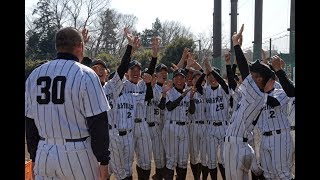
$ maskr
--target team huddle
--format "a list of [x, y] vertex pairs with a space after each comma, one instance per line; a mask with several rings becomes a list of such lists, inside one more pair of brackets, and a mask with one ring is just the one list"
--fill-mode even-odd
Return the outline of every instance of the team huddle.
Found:
[[[148, 68], [144, 69], [139, 61], [131, 58], [132, 54], [140, 47], [140, 38], [131, 34], [126, 27], [124, 32], [128, 42], [126, 50], [116, 71], [110, 74], [104, 61], [95, 60], [86, 65], [83, 60], [83, 47], [88, 37], [86, 30], [81, 33], [72, 28], [64, 28], [58, 31], [56, 39], [57, 58], [38, 67], [31, 73], [26, 81], [25, 102], [26, 132], [28, 151], [34, 164], [33, 174], [36, 179], [109, 179], [112, 174], [117, 180], [132, 179], [134, 158], [136, 158], [136, 169], [139, 180], [157, 179], [174, 180], [185, 180], [189, 161], [194, 180], [206, 179], [210, 175], [213, 180], [218, 178], [218, 168], [223, 180], [247, 180], [250, 175], [253, 180], [264, 179], [294, 179], [295, 102], [294, 85], [288, 78], [284, 70], [284, 62], [279, 56], [273, 56], [269, 62], [265, 59], [249, 63], [241, 50], [243, 24], [240, 31], [232, 36], [236, 61], [231, 65], [229, 52], [225, 54], [227, 80], [223, 79], [218, 68], [212, 67], [206, 54], [202, 67], [189, 49], [185, 48], [178, 64], [172, 64], [172, 80], [168, 79], [169, 68], [165, 65], [157, 62], [160, 43], [160, 38], [152, 38], [152, 55]], [[152, 160], [155, 165], [155, 174], [150, 176]], [[237, 67], [240, 72], [240, 78], [236, 73]]]

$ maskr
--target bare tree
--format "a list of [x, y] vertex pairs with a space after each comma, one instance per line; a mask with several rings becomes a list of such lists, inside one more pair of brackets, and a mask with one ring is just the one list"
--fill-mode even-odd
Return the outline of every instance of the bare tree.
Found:
[[171, 42], [175, 37], [192, 37], [192, 33], [190, 32], [190, 28], [187, 28], [182, 25], [179, 22], [175, 21], [165, 21], [162, 23], [162, 27], [163, 33], [160, 34], [162, 41], [162, 45], [165, 46]]
[[125, 48], [125, 44], [126, 38], [124, 35], [123, 29], [126, 27], [128, 27], [131, 31], [135, 31], [135, 26], [137, 22], [138, 18], [135, 16], [131, 14], [124, 14], [119, 13], [116, 17], [116, 22], [117, 20], [118, 24], [116, 32], [116, 36], [117, 42], [118, 42], [116, 46], [117, 46], [117, 55], [120, 56], [122, 55]]
[[66, 8], [67, 8], [69, 15], [71, 18], [71, 25], [77, 29], [79, 29], [84, 28], [91, 25], [92, 21], [94, 18], [94, 16], [98, 15], [99, 12], [103, 12], [109, 4], [110, 0], [68, 0], [69, 2]]
[[57, 27], [60, 29], [67, 20], [67, 11], [66, 11], [68, 3], [71, 1], [69, 0], [51, 0], [49, 4], [50, 8], [54, 13], [54, 19], [56, 22]]

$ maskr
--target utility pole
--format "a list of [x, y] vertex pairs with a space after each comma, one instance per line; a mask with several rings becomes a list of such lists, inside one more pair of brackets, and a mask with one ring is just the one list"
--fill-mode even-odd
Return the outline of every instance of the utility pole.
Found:
[[272, 39], [270, 37], [269, 46], [269, 58], [271, 58], [271, 49], [272, 41], [271, 43]]
[[220, 69], [221, 69], [221, 0], [214, 0], [214, 4], [213, 23], [213, 61], [211, 64]]
[[262, 25], [263, 7], [263, 0], [255, 0], [255, 9], [254, 32], [254, 36], [253, 57], [253, 61], [258, 60], [256, 59], [261, 59], [262, 41]]
[[[288, 64], [289, 64], [292, 69], [290, 69], [290, 72], [295, 73], [293, 70], [295, 66], [295, 0], [291, 0], [290, 17], [290, 28], [288, 29], [290, 32], [290, 41], [289, 54], [290, 59]], [[295, 74], [291, 74], [291, 79], [294, 80], [294, 78]]]
[[230, 45], [231, 59], [231, 63], [235, 62], [234, 61], [235, 54], [234, 53], [233, 42], [232, 40], [233, 32], [237, 32], [237, 14], [238, 16], [237, 10], [237, 6], [238, 0], [231, 0], [231, 13], [228, 15], [231, 15], [231, 23], [230, 40]]

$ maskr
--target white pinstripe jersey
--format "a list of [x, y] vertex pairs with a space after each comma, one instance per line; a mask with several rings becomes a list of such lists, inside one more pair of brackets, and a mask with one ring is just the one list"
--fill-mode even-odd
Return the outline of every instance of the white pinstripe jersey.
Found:
[[145, 106], [144, 102], [145, 98], [145, 92], [144, 94], [132, 93], [124, 93], [115, 100], [115, 105], [117, 109], [115, 111], [115, 120], [116, 128], [119, 129], [124, 129], [128, 130], [129, 129], [133, 129], [134, 125], [134, 120], [136, 116], [138, 106]]
[[156, 122], [160, 123], [160, 108], [158, 108], [162, 94], [162, 87], [160, 85], [156, 84], [155, 85], [153, 89], [153, 98], [149, 104], [146, 108], [147, 110], [146, 115], [147, 119], [147, 122]]
[[240, 102], [235, 106], [237, 106], [234, 112], [233, 113], [230, 121], [232, 122], [228, 127], [226, 132], [226, 136], [246, 137], [248, 136], [248, 132], [252, 132], [254, 125], [253, 127], [252, 123], [256, 118], [264, 105], [265, 105], [267, 96], [265, 93], [260, 91], [260, 90], [252, 78], [251, 74], [249, 74], [244, 80], [241, 86], [241, 89], [243, 93]]
[[281, 85], [278, 81], [275, 81], [274, 88], [277, 89], [283, 89]]
[[289, 99], [283, 89], [274, 89], [273, 91], [269, 93], [269, 96], [271, 96], [277, 99], [280, 103], [280, 105], [273, 108], [270, 106], [266, 105], [263, 109], [259, 118], [257, 126], [262, 132], [271, 131], [281, 129], [288, 129], [290, 126], [287, 116], [287, 108]]
[[[124, 81], [124, 86], [121, 92], [124, 93], [132, 93], [145, 94], [146, 92], [146, 83], [142, 80], [141, 80], [136, 84], [133, 83], [128, 80]], [[146, 109], [145, 105], [143, 106], [138, 106], [136, 110], [136, 112], [134, 118], [140, 118], [144, 120], [145, 120], [146, 116]]]
[[124, 79], [121, 80], [118, 73], [116, 72], [115, 71], [114, 77], [108, 81], [106, 83], [103, 87], [106, 95], [106, 97], [109, 103], [111, 110], [110, 108], [110, 113], [108, 113], [108, 121], [110, 125], [114, 124], [114, 108], [113, 108], [115, 103], [116, 97], [117, 99], [122, 89], [124, 84], [123, 83]]
[[142, 80], [141, 80], [136, 84], [133, 83], [128, 80], [126, 80], [125, 79], [123, 88], [121, 92], [124, 93], [137, 93], [141, 94], [146, 92], [146, 83]]
[[195, 113], [193, 114], [189, 114], [189, 116], [188, 116], [191, 121], [202, 121], [207, 120], [206, 117], [205, 112], [206, 114], [206, 105], [205, 101], [204, 94], [203, 95], [199, 94], [201, 93], [195, 92], [193, 99], [194, 99], [195, 105]]
[[295, 97], [291, 97], [289, 101], [288, 110], [288, 119], [291, 126], [295, 126]]
[[230, 95], [226, 94], [226, 93], [221, 86], [220, 84], [217, 89], [213, 90], [212, 91], [211, 86], [206, 86], [208, 87], [204, 88], [204, 93], [206, 112], [206, 119], [210, 121], [227, 121], [229, 120], [228, 116], [228, 112], [229, 106]]
[[[190, 105], [190, 92], [188, 92], [186, 96], [181, 100], [179, 105], [171, 111], [168, 111], [166, 108], [165, 114], [165, 118], [166, 120], [181, 121], [185, 122], [188, 121], [188, 109]], [[166, 102], [171, 101], [171, 102], [175, 100], [182, 95], [180, 94], [182, 93], [178, 92], [174, 87], [168, 91], [167, 94], [166, 98]]]
[[84, 118], [99, 114], [110, 109], [105, 95], [99, 79], [95, 72], [92, 69], [73, 60], [56, 59], [44, 64], [34, 70], [29, 76], [26, 82], [25, 101], [25, 116], [34, 119], [40, 136], [46, 138], [54, 138], [75, 139], [87, 136], [89, 135], [86, 119]]

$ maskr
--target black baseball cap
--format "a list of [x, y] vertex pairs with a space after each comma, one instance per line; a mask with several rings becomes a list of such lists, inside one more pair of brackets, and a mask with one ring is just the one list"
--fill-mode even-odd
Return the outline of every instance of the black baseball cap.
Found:
[[173, 78], [178, 75], [180, 74], [185, 77], [186, 77], [186, 71], [183, 69], [180, 68], [176, 70], [173, 72]]
[[128, 68], [130, 69], [134, 67], [135, 66], [139, 66], [140, 70], [141, 68], [141, 63], [136, 60], [133, 60], [129, 62]]
[[166, 69], [164, 70], [168, 71], [168, 67], [164, 64], [161, 63], [157, 65], [155, 70], [157, 73], [161, 71], [162, 69]]
[[95, 65], [100, 64], [105, 68], [107, 69], [107, 67], [106, 63], [102, 60], [96, 60], [92, 61], [92, 62], [90, 66], [91, 67]]
[[255, 61], [249, 65], [249, 68], [251, 72], [255, 72], [258, 73], [267, 80], [270, 78], [275, 79], [275, 74], [273, 70], [272, 71], [270, 67], [269, 66], [269, 65], [263, 63], [262, 64], [260, 60], [257, 60]]
[[90, 66], [92, 62], [92, 60], [88, 57], [83, 57], [82, 62], [81, 60], [81, 64], [85, 65], [89, 67], [90, 67]]

